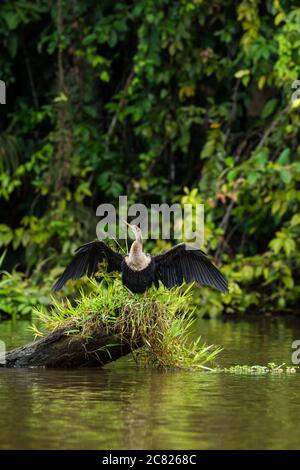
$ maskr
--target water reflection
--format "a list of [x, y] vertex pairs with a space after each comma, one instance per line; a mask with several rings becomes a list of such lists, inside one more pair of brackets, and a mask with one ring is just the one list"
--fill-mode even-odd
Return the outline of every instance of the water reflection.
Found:
[[[299, 387], [299, 375], [251, 377], [176, 371], [170, 372], [136, 368], [134, 364], [125, 359], [104, 369], [76, 370], [0, 370], [0, 448], [52, 449], [137, 449], [141, 448], [156, 449], [189, 449], [298, 448], [300, 444], [299, 432], [300, 408], [297, 391]], [[300, 333], [299, 322], [268, 321], [244, 322], [239, 323], [201, 320], [197, 327], [207, 341], [223, 345], [225, 349], [219, 362], [223, 365], [235, 363], [264, 364], [268, 362], [290, 362], [291, 342]], [[24, 324], [20, 329], [19, 343], [24, 340]], [[0, 326], [0, 332], [3, 336], [3, 322]]]

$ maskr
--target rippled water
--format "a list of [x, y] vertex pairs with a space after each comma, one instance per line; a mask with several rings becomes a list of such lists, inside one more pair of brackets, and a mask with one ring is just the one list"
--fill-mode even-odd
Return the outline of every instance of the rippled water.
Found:
[[[300, 374], [287, 375], [243, 376], [222, 373], [218, 374], [176, 371], [170, 372], [139, 368], [127, 360], [121, 360], [103, 369], [76, 370], [0, 369], [0, 448], [5, 449], [228, 449], [300, 449], [300, 409], [299, 396]], [[241, 364], [291, 363], [291, 344], [294, 339], [300, 339], [300, 320], [260, 319], [253, 321], [224, 322], [219, 320], [199, 320], [197, 330], [208, 342], [222, 345], [224, 349], [218, 361], [220, 365]], [[5, 340], [9, 348], [25, 343], [32, 338], [27, 322], [21, 321], [16, 323], [0, 322], [0, 339]]]

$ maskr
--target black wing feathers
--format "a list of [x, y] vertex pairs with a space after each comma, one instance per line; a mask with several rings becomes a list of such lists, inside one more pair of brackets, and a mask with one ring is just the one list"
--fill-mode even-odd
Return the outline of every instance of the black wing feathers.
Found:
[[186, 245], [182, 243], [164, 253], [154, 257], [156, 268], [156, 274], [157, 280], [161, 280], [164, 285], [168, 288], [172, 287], [176, 285], [181, 285], [183, 281], [190, 283], [195, 281], [205, 286], [213, 286], [224, 293], [228, 292], [228, 282], [218, 269], [210, 262], [206, 254], [200, 250], [187, 249]]
[[107, 269], [109, 272], [114, 271], [121, 271], [122, 256], [114, 251], [103, 242], [101, 241], [93, 241], [78, 248], [75, 255], [65, 270], [62, 275], [54, 285], [52, 289], [54, 292], [61, 289], [69, 279], [76, 280], [86, 274], [90, 276], [94, 275], [97, 271], [99, 262], [107, 259], [108, 264]]

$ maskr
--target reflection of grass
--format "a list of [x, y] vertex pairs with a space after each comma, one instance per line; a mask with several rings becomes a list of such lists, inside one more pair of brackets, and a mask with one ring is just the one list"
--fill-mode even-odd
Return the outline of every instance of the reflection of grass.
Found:
[[245, 365], [238, 365], [232, 366], [228, 368], [215, 368], [213, 372], [225, 372], [233, 374], [249, 375], [261, 375], [270, 373], [274, 374], [289, 373], [287, 374], [294, 373], [299, 371], [299, 367], [291, 366], [287, 366], [285, 363], [278, 365], [274, 363], [268, 363], [267, 366], [255, 365], [251, 366]]
[[[87, 340], [100, 328], [104, 328], [104, 334], [119, 334], [123, 340], [130, 342], [134, 351], [134, 357], [138, 362], [165, 367], [194, 368], [204, 368], [204, 364], [213, 361], [221, 349], [213, 346], [208, 346], [200, 342], [200, 337], [194, 342], [188, 337], [193, 321], [190, 303], [190, 289], [175, 288], [168, 290], [161, 286], [157, 289], [151, 289], [144, 295], [130, 293], [118, 280], [114, 280], [105, 287], [103, 283], [99, 286], [95, 281], [90, 281], [93, 289], [88, 295], [82, 291], [74, 306], [68, 300], [64, 302], [54, 301], [53, 309], [49, 312], [44, 306], [37, 313], [37, 317], [43, 324], [48, 332], [70, 325], [71, 330], [69, 334], [82, 336]], [[138, 348], [142, 343], [143, 347]]]

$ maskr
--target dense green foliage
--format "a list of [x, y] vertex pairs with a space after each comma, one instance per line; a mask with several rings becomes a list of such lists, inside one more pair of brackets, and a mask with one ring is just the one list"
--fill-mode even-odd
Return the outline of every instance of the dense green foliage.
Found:
[[[95, 209], [102, 202], [116, 202], [119, 195], [127, 193], [130, 202], [204, 202], [206, 227], [205, 247], [224, 267], [224, 272], [232, 282], [231, 293], [225, 296], [209, 289], [203, 289], [194, 295], [202, 313], [258, 311], [296, 311], [300, 296], [299, 274], [300, 260], [300, 199], [299, 101], [292, 102], [292, 82], [300, 77], [300, 9], [296, 0], [240, 0], [233, 2], [218, 0], [138, 0], [134, 2], [118, 1], [15, 0], [0, 2], [0, 78], [7, 83], [7, 105], [0, 105], [0, 189], [2, 221], [0, 228], [0, 246], [7, 250], [4, 269], [25, 272], [25, 277], [17, 273], [14, 281], [5, 274], [0, 282], [1, 295], [18, 300], [19, 278], [31, 288], [29, 295], [39, 303], [41, 285], [47, 286], [49, 292], [52, 279], [69, 259], [75, 247], [95, 236]], [[147, 249], [159, 250], [167, 245], [148, 243]], [[1, 310], [10, 312], [11, 307], [1, 301]]]

